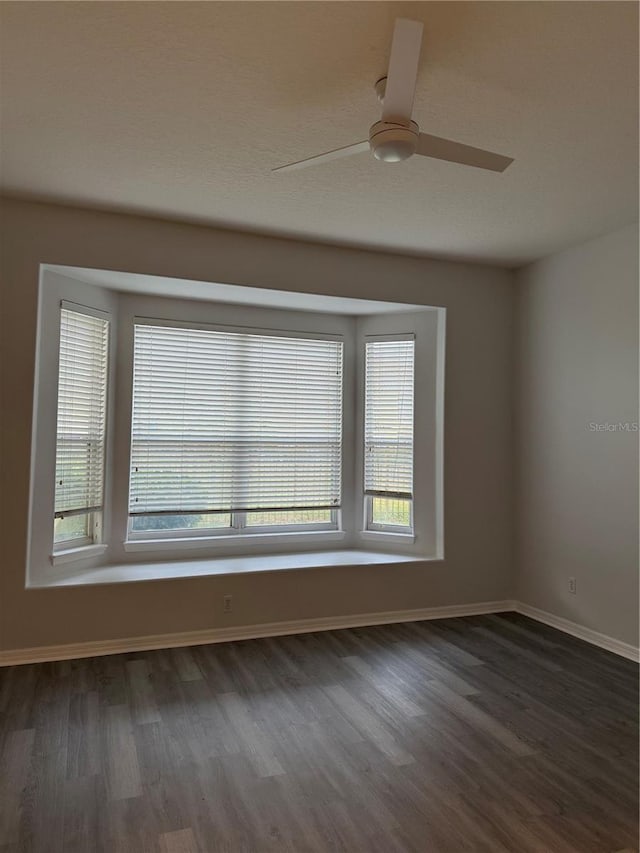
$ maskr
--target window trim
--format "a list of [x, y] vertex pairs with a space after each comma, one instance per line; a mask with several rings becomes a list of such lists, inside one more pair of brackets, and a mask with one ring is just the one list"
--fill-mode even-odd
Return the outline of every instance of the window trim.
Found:
[[[411, 545], [418, 541], [416, 534], [407, 532], [403, 533], [395, 532], [387, 530], [364, 530], [359, 533], [359, 538], [364, 541], [380, 544], [386, 543], [391, 545], [404, 546]], [[425, 556], [424, 559], [430, 559], [434, 557]]]
[[142, 552], [183, 551], [203, 549], [213, 549], [227, 545], [242, 545], [247, 546], [278, 545], [299, 544], [325, 546], [335, 542], [343, 542], [347, 537], [347, 532], [343, 530], [327, 530], [323, 531], [313, 531], [277, 532], [236, 535], [232, 534], [226, 536], [170, 538], [134, 540], [126, 539], [122, 544], [125, 552]]
[[91, 544], [54, 551], [50, 558], [52, 566], [62, 565], [74, 562], [82, 561], [102, 555], [108, 550], [108, 544], [104, 543], [93, 543]]

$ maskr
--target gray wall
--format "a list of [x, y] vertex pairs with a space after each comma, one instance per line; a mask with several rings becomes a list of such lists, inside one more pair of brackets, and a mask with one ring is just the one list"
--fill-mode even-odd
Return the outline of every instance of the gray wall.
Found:
[[[2, 204], [3, 230], [0, 270], [2, 285], [2, 451], [3, 506], [1, 511], [0, 648], [9, 649], [317, 617], [336, 616], [504, 599], [512, 596], [512, 448], [513, 275], [506, 270], [287, 241], [158, 220], [7, 200]], [[39, 263], [81, 266], [308, 292], [442, 306], [447, 307], [447, 332], [445, 424], [445, 560], [401, 565], [303, 570], [269, 575], [195, 578], [93, 587], [25, 589], [25, 572], [38, 277]], [[234, 614], [222, 615], [221, 598], [226, 592], [234, 595]]]
[[[598, 425], [638, 422], [638, 241], [636, 225], [544, 259], [520, 271], [517, 276], [516, 373], [517, 552], [517, 597], [526, 603], [633, 645], [638, 644], [638, 432], [593, 428]], [[577, 578], [576, 595], [568, 592], [568, 577]]]

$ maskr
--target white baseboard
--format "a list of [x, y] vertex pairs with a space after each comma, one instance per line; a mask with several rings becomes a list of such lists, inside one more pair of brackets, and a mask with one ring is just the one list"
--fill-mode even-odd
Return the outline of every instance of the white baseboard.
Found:
[[518, 601], [513, 602], [513, 607], [517, 612], [599, 647], [636, 662], [640, 661], [640, 650], [636, 647], [563, 618]]
[[157, 649], [179, 647], [348, 628], [515, 611], [587, 642], [634, 661], [640, 660], [638, 648], [565, 619], [518, 601], [504, 600], [410, 610], [392, 611], [336, 617], [329, 617], [223, 628], [211, 628], [198, 631], [153, 635], [139, 637], [0, 651], [0, 666], [5, 666], [80, 658]]
[[504, 600], [410, 610], [392, 611], [336, 617], [328, 617], [224, 628], [213, 628], [196, 631], [145, 636], [139, 637], [0, 651], [0, 666], [62, 660], [148, 650], [225, 642], [266, 637], [386, 624], [446, 618], [502, 612], [514, 609], [514, 601]]

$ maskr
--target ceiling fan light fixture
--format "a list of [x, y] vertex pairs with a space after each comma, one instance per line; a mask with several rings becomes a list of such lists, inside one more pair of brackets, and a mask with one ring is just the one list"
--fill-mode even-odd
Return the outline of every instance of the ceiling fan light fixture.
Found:
[[387, 163], [402, 162], [415, 154], [437, 160], [464, 165], [495, 172], [503, 172], [513, 162], [513, 158], [448, 139], [420, 132], [417, 124], [410, 118], [413, 113], [414, 96], [419, 64], [423, 27], [422, 22], [398, 18], [395, 23], [387, 75], [377, 80], [375, 90], [382, 107], [382, 119], [372, 125], [367, 139], [278, 167], [273, 172], [287, 172], [361, 153], [369, 149], [377, 160]]
[[419, 127], [413, 120], [407, 123], [391, 122], [382, 120], [373, 124], [369, 134], [369, 142], [371, 150], [375, 158], [383, 162], [392, 163], [404, 161], [413, 155], [417, 148], [419, 136]]

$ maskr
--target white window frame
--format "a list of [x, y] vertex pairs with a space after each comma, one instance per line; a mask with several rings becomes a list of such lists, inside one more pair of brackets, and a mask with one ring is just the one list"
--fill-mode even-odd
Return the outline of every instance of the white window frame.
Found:
[[[63, 310], [96, 318], [105, 321], [107, 325], [106, 370], [105, 385], [105, 431], [102, 464], [102, 497], [100, 509], [89, 509], [84, 512], [65, 513], [60, 517], [86, 516], [86, 529], [90, 532], [85, 536], [55, 541], [55, 536], [52, 545], [52, 557], [69, 552], [80, 553], [82, 549], [103, 545], [103, 540], [106, 482], [106, 475], [108, 464], [107, 452], [109, 425], [110, 381], [110, 364], [112, 341], [112, 313], [80, 303], [62, 299], [59, 303], [58, 322], [58, 369], [59, 363], [61, 343], [60, 336], [60, 319]], [[58, 416], [59, 398], [59, 388], [56, 384], [56, 421]], [[57, 452], [57, 434], [56, 436], [56, 454]], [[54, 504], [54, 519], [56, 514]]]
[[[183, 528], [137, 531], [133, 529], [131, 515], [127, 512], [127, 520], [125, 544], [166, 541], [205, 540], [213, 544], [217, 539], [222, 543], [240, 539], [249, 541], [281, 534], [289, 538], [294, 534], [345, 534], [342, 524], [344, 515], [341, 506], [330, 510], [330, 521], [323, 522], [282, 525], [246, 525], [246, 511], [237, 511], [230, 513], [231, 523], [230, 527]], [[344, 443], [345, 421], [345, 390], [347, 382], [345, 335], [344, 334], [303, 331], [287, 328], [258, 327], [232, 324], [208, 323], [133, 315], [131, 319], [131, 337], [135, 325], [148, 324], [173, 328], [186, 328], [314, 340], [332, 340], [341, 342], [343, 346], [342, 393], [342, 456], [341, 460], [342, 482], [342, 506], [345, 501], [345, 464]], [[132, 424], [133, 387], [129, 409], [129, 428]], [[133, 382], [134, 356], [132, 351], [131, 360], [131, 386]], [[188, 514], [177, 510], [175, 516]], [[127, 498], [132, 484], [129, 479]]]
[[[363, 532], [368, 533], [376, 533], [389, 534], [414, 538], [414, 514], [415, 488], [410, 498], [396, 498], [400, 500], [406, 500], [409, 504], [409, 516], [410, 524], [406, 526], [390, 524], [384, 524], [373, 521], [373, 500], [377, 497], [384, 498], [384, 495], [376, 495], [364, 494], [364, 511]], [[412, 331], [400, 331], [394, 334], [369, 334], [364, 336], [362, 360], [363, 368], [363, 383], [362, 396], [363, 426], [366, 415], [366, 345], [371, 342], [400, 341], [412, 341], [414, 345], [414, 373], [413, 377], [415, 401], [416, 368], [415, 364], [416, 350], [416, 334]], [[413, 478], [415, 481], [415, 473], [416, 417], [414, 404], [413, 419], [413, 457], [412, 462]], [[366, 454], [366, 447], [363, 441], [363, 461]]]
[[[32, 434], [30, 495], [27, 550], [26, 585], [47, 582], [59, 575], [58, 566], [77, 562], [86, 568], [103, 564], [112, 543], [112, 498], [113, 434], [115, 359], [117, 347], [118, 298], [115, 292], [67, 276], [41, 265], [38, 308], [38, 326], [36, 342]], [[63, 303], [71, 303], [70, 308], [109, 319], [109, 337], [106, 410], [105, 464], [99, 538], [94, 535], [56, 543], [54, 533], [58, 389], [60, 348], [60, 311]]]
[[[356, 399], [357, 414], [356, 513], [361, 523], [355, 539], [362, 547], [372, 547], [397, 553], [420, 554], [430, 559], [442, 559], [444, 553], [443, 476], [445, 348], [446, 308], [426, 307], [421, 310], [367, 316], [359, 319], [357, 332], [358, 372]], [[367, 340], [404, 339], [412, 336], [415, 341], [414, 372], [414, 394], [413, 495], [411, 506], [412, 530], [396, 525], [371, 525], [371, 503], [364, 491], [365, 419], [365, 347]]]
[[[329, 522], [323, 522], [280, 525], [246, 525], [245, 521], [246, 513], [241, 511], [230, 513], [232, 524], [228, 527], [179, 528], [138, 531], [132, 529], [132, 516], [129, 516], [127, 535], [127, 541], [191, 539], [245, 535], [247, 537], [254, 535], [285, 533], [335, 531], [341, 530], [340, 523], [341, 510], [336, 509], [330, 510], [331, 517]], [[176, 512], [175, 515], [185, 515], [186, 513]]]
[[410, 525], [406, 526], [389, 524], [383, 524], [373, 521], [373, 499], [377, 496], [364, 494], [365, 508], [364, 512], [365, 516], [364, 527], [365, 531], [388, 533], [410, 536], [414, 536], [414, 498], [409, 499], [403, 498], [400, 500], [407, 500], [409, 504]]
[[298, 524], [284, 525], [250, 525], [246, 524], [246, 517], [247, 513], [236, 513], [232, 515], [237, 518], [238, 524], [238, 529], [242, 529], [249, 532], [245, 535], [259, 534], [267, 532], [274, 532], [278, 531], [284, 533], [307, 532], [327, 530], [341, 530], [341, 509], [330, 509], [330, 519], [326, 522], [307, 522]]
[[[86, 515], [86, 530], [94, 530], [93, 534], [87, 536], [71, 538], [56, 541], [54, 537], [53, 548], [53, 555], [73, 549], [77, 549], [101, 543], [102, 540], [101, 531], [102, 526], [100, 517], [103, 511], [97, 512], [89, 511], [85, 513], [76, 513], [73, 515]], [[61, 517], [72, 517], [68, 514]]]

